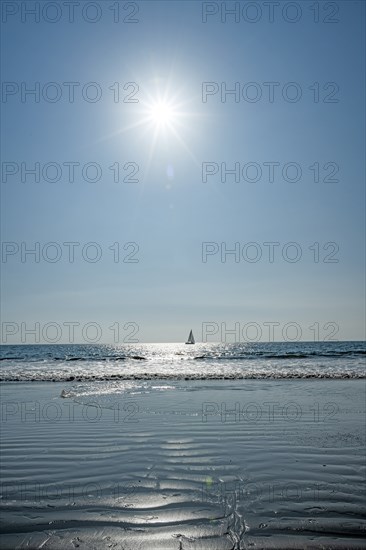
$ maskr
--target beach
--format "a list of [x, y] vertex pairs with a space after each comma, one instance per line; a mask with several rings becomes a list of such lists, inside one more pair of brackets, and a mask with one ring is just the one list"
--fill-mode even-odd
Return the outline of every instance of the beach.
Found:
[[167, 379], [64, 382], [2, 382], [1, 446], [2, 450], [1, 548], [84, 549], [205, 549], [274, 548], [278, 549], [313, 548], [364, 548], [365, 533], [365, 379], [301, 379], [181, 380]]
[[366, 465], [365, 104], [366, 0], [203, 0], [6, 0], [1, 2], [2, 131], [1, 194], [0, 484], [0, 550], [366, 550]]

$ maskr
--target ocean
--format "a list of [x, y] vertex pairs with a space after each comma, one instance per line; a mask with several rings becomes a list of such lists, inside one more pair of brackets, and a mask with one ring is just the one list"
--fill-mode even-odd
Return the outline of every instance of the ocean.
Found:
[[0, 381], [53, 381], [66, 382], [102, 380], [112, 380], [187, 379], [207, 380], [212, 379], [291, 379], [304, 378], [357, 379], [366, 377], [365, 363], [366, 351], [365, 342], [344, 342], [247, 343], [243, 344], [199, 343], [194, 345], [176, 344], [151, 344], [115, 345], [111, 344], [83, 345], [1, 345]]

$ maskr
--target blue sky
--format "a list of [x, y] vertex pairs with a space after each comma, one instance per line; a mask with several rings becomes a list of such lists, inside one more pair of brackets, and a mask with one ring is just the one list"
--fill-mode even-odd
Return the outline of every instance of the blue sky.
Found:
[[[309, 325], [333, 322], [339, 326], [338, 339], [363, 339], [365, 329], [364, 300], [364, 101], [364, 2], [352, 1], [331, 3], [340, 10], [333, 16], [324, 2], [318, 3], [320, 22], [316, 23], [309, 2], [294, 2], [302, 14], [297, 23], [289, 23], [282, 14], [286, 2], [280, 2], [271, 24], [264, 3], [258, 1], [263, 17], [254, 24], [228, 16], [225, 24], [220, 20], [225, 3], [179, 2], [138, 2], [137, 23], [114, 23], [110, 0], [97, 3], [102, 13], [99, 21], [94, 24], [81, 19], [81, 1], [72, 24], [62, 2], [59, 22], [51, 23], [41, 14], [39, 23], [21, 12], [21, 2], [9, 2], [2, 26], [2, 80], [20, 91], [2, 97], [2, 241], [19, 247], [19, 252], [2, 258], [2, 322], [33, 323], [98, 322], [104, 331], [101, 341], [112, 341], [111, 324], [138, 323], [140, 341], [184, 341], [191, 327], [200, 341], [202, 323], [280, 323], [295, 322], [302, 327], [302, 340], [313, 340]], [[202, 164], [206, 162], [228, 165], [255, 163], [262, 168], [262, 177], [258, 182], [234, 181], [233, 175], [222, 182], [219, 173], [202, 181]], [[59, 181], [34, 180], [30, 174], [21, 182], [21, 162], [30, 167], [38, 162], [41, 168], [51, 161], [63, 167]], [[30, 248], [56, 242], [63, 255], [54, 263], [28, 255], [22, 263], [21, 242]], [[238, 246], [240, 251], [250, 242], [256, 243], [263, 255], [258, 262], [248, 262], [242, 254], [237, 263], [232, 254], [221, 260], [220, 251]], [[56, 90], [46, 84], [54, 81], [62, 92], [57, 103], [20, 94], [22, 84], [30, 89], [37, 82], [48, 98]], [[230, 94], [222, 101], [219, 92], [202, 101], [202, 86], [206, 81], [231, 90], [239, 82], [239, 102]], [[131, 241], [139, 246], [136, 263], [114, 262], [111, 244], [120, 242], [122, 260], [133, 248], [122, 248]], [[298, 163], [303, 174], [298, 182], [285, 181], [280, 172], [287, 163]], [[93, 183], [83, 178], [81, 168], [87, 163], [96, 163], [102, 170], [102, 179]], [[118, 81], [122, 99], [136, 87], [138, 103], [114, 102], [111, 86]], [[81, 255], [84, 244], [95, 242], [103, 256], [92, 264]], [[303, 254], [297, 263], [283, 260], [283, 247], [294, 241]], [[294, 82], [303, 95], [297, 103], [284, 100], [282, 91], [289, 82]], [[92, 81], [102, 93], [100, 101], [91, 102], [82, 97], [81, 89]], [[245, 100], [245, 86], [252, 81], [262, 91], [262, 98], [255, 103]], [[138, 165], [138, 183], [123, 182], [125, 163]], [[219, 252], [202, 261], [202, 246], [206, 242], [218, 243]], [[173, 111], [167, 124], [156, 118], [156, 102]], [[268, 182], [266, 162], [280, 163], [274, 182]], [[65, 162], [79, 162], [74, 182], [70, 182]], [[327, 163], [340, 167], [334, 183], [322, 181], [332, 168]], [[338, 263], [323, 261], [335, 245], [322, 250], [328, 242], [340, 247], [333, 257]], [[110, 166], [120, 162], [122, 179], [115, 184]], [[75, 261], [70, 263], [65, 242], [76, 242]], [[274, 261], [270, 263], [265, 242], [277, 242]], [[70, 103], [65, 82], [75, 82], [75, 101]], [[268, 101], [268, 82], [276, 82], [274, 102]], [[122, 19], [135, 7], [119, 1]], [[320, 163], [320, 182], [314, 182], [313, 163]], [[202, 22], [202, 10], [215, 9], [219, 11]], [[336, 102], [323, 102], [335, 88], [337, 84]], [[320, 261], [314, 260], [314, 243], [319, 243]], [[314, 101], [314, 85], [319, 82], [319, 102]], [[6, 342], [21, 341], [21, 330]], [[340, 19], [337, 23], [323, 23], [324, 17]], [[20, 170], [14, 175], [6, 175], [15, 165]], [[320, 329], [320, 340], [325, 338], [328, 330]], [[67, 341], [66, 330], [59, 341]]]

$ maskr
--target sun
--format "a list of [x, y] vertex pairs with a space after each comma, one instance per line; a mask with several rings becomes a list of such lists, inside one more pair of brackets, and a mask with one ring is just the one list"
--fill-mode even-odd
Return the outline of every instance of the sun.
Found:
[[176, 118], [176, 114], [173, 106], [165, 101], [159, 101], [152, 104], [149, 109], [149, 119], [155, 126], [159, 128], [173, 125]]
[[141, 97], [135, 101], [136, 105], [131, 111], [130, 123], [121, 126], [114, 132], [102, 138], [102, 140], [109, 139], [132, 132], [139, 132], [140, 136], [149, 144], [146, 157], [146, 172], [152, 162], [154, 155], [160, 151], [184, 149], [198, 166], [199, 162], [190, 145], [188, 136], [195, 132], [198, 122], [202, 121], [202, 114], [191, 110], [192, 105], [196, 98], [186, 86], [173, 81], [172, 77], [166, 78], [152, 77], [140, 85]]

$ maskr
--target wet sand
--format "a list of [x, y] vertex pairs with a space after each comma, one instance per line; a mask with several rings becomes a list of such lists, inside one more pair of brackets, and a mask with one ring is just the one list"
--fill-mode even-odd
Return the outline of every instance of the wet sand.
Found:
[[132, 383], [110, 382], [71, 386], [64, 383], [5, 383], [1, 385], [2, 406], [1, 429], [2, 472], [1, 497], [1, 548], [84, 549], [187, 549], [224, 550], [245, 548], [278, 549], [315, 548], [365, 548], [365, 421], [364, 380], [313, 380], [155, 381], [137, 387]]

